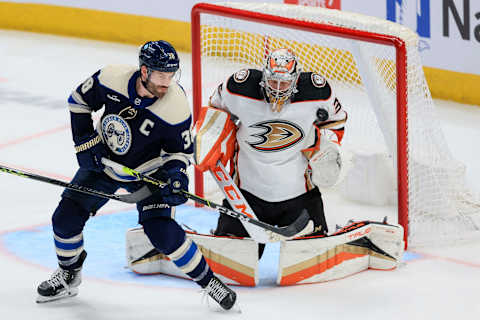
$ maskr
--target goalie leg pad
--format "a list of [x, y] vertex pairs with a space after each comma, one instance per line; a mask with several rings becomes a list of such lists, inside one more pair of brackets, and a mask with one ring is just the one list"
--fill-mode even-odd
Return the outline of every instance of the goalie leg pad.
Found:
[[325, 237], [306, 238], [282, 242], [280, 248], [279, 271], [276, 284], [283, 285], [288, 285], [321, 282], [338, 279], [360, 272], [369, 268], [387, 270], [394, 269], [399, 263], [404, 250], [403, 233], [403, 228], [399, 226], [373, 222], [360, 222], [346, 227], [333, 235]]
[[[207, 235], [203, 235], [187, 232], [187, 238], [195, 242], [212, 270], [221, 280], [229, 284], [247, 286], [255, 286], [258, 282], [258, 244], [254, 241], [250, 239], [242, 239], [226, 237], [218, 237]], [[162, 254], [155, 250], [144, 233], [142, 228], [136, 228], [127, 230], [126, 241], [128, 267], [134, 272], [141, 274], [165, 274], [185, 278], [184, 273], [172, 262], [168, 256]]]
[[192, 279], [199, 285], [205, 288], [213, 275], [208, 265], [201, 252], [193, 241], [185, 236], [185, 232], [178, 224], [175, 220], [163, 218], [152, 218], [142, 222], [143, 229], [149, 240], [158, 251], [166, 254], [171, 261], [185, 274]]

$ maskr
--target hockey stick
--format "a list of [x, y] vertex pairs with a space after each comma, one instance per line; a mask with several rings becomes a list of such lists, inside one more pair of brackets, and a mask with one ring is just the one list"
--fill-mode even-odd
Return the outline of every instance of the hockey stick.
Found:
[[[220, 160], [219, 160], [214, 168], [210, 169], [210, 173], [225, 196], [231, 207], [245, 214], [249, 217], [258, 220], [258, 219], [238, 187], [233, 180], [223, 165]], [[271, 241], [275, 241], [288, 240], [289, 238], [279, 236], [275, 239], [265, 234], [265, 230], [257, 228], [255, 226], [242, 222], [242, 224], [250, 236], [251, 237], [259, 242], [263, 242], [257, 239], [268, 239]], [[313, 223], [307, 225], [304, 229], [299, 231], [294, 237], [298, 237], [313, 232]]]
[[111, 199], [127, 203], [136, 203], [146, 198], [152, 194], [149, 189], [145, 186], [133, 193], [127, 194], [110, 194], [97, 190], [92, 189], [87, 187], [74, 184], [35, 174], [15, 169], [0, 165], [0, 171], [22, 177], [27, 178], [63, 187], [83, 193], [92, 195], [97, 196], [102, 198]]
[[[246, 222], [271, 232], [265, 236], [270, 238], [268, 239], [254, 239], [259, 242], [265, 242], [278, 241], [278, 235], [288, 238], [295, 236], [306, 227], [309, 222], [309, 217], [308, 213], [304, 212], [290, 225], [283, 227], [277, 227], [261, 221], [248, 217], [246, 214], [232, 210], [190, 193], [184, 190], [181, 190], [184, 196], [196, 202], [207, 206], [215, 210], [221, 214], [225, 214], [241, 221]], [[137, 178], [142, 181], [156, 186], [160, 188], [165, 188], [168, 184], [154, 178], [145, 175], [106, 158], [102, 158], [102, 163], [107, 166], [108, 166], [117, 171], [122, 172]]]

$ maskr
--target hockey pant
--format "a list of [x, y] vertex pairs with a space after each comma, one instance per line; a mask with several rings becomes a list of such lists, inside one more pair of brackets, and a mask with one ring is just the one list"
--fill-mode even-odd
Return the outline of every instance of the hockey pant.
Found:
[[[161, 197], [153, 195], [137, 203], [137, 209], [139, 213], [139, 223], [143, 225], [145, 233], [156, 249], [165, 254], [186, 274], [203, 287], [207, 285], [213, 274], [200, 251], [194, 242], [186, 238], [185, 232], [173, 219], [175, 210], [162, 202]], [[98, 211], [109, 200], [66, 189], [62, 194], [62, 198], [52, 217], [52, 221], [57, 258], [61, 267], [66, 268], [75, 264], [84, 248], [83, 231], [86, 221]], [[137, 182], [118, 182], [101, 173], [90, 171], [80, 168], [77, 172], [71, 183], [83, 186], [108, 193], [114, 193], [120, 188], [124, 188], [130, 192], [138, 190], [143, 185]]]
[[[259, 220], [273, 225], [286, 226], [294, 222], [305, 208], [313, 222], [315, 230], [313, 235], [322, 235], [327, 234], [328, 230], [325, 218], [322, 197], [318, 188], [315, 188], [295, 198], [278, 202], [268, 202], [261, 199], [246, 191], [241, 189], [242, 193]], [[238, 219], [225, 215], [220, 215], [217, 223], [217, 227], [214, 234], [218, 236], [227, 236], [248, 237], [248, 233]], [[265, 245], [259, 243], [259, 258], [262, 256]], [[231, 208], [228, 201], [224, 200], [222, 204], [226, 207]]]

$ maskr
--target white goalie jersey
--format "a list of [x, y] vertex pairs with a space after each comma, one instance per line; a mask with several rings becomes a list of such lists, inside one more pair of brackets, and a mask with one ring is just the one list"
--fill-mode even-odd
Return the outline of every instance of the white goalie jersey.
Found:
[[308, 159], [320, 143], [321, 136], [336, 140], [338, 144], [342, 140], [344, 125], [347, 115], [326, 79], [319, 74], [308, 72], [301, 72], [297, 84], [297, 91], [286, 105], [278, 112], [274, 112], [264, 98], [263, 89], [260, 83], [262, 79], [262, 72], [255, 69], [243, 69], [234, 74], [218, 87], [210, 99], [210, 106], [225, 110], [240, 121], [237, 132], [238, 149], [234, 161], [235, 168], [234, 177], [239, 187], [266, 201], [277, 202], [294, 198], [313, 188], [308, 168]]

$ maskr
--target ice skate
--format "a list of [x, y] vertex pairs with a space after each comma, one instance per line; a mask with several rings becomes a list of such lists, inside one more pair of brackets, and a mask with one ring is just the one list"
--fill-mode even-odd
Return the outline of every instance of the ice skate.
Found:
[[38, 296], [36, 300], [37, 303], [43, 303], [57, 300], [75, 296], [78, 294], [78, 287], [81, 283], [81, 270], [83, 262], [85, 259], [87, 254], [84, 250], [80, 255], [79, 259], [73, 268], [69, 269], [64, 269], [60, 267], [55, 271], [49, 279], [41, 283], [37, 288]]
[[205, 292], [214, 300], [225, 310], [229, 310], [235, 305], [236, 299], [236, 293], [215, 276], [214, 275], [205, 288]]

